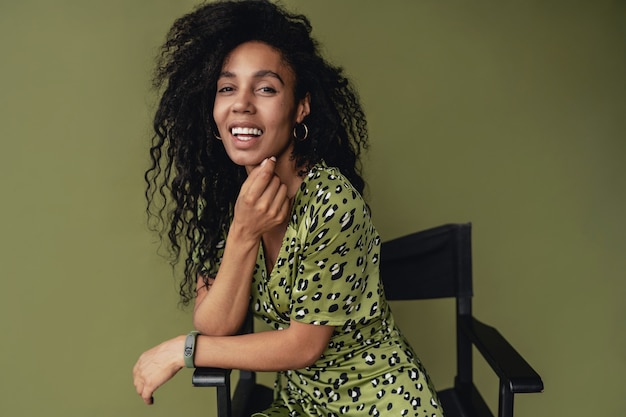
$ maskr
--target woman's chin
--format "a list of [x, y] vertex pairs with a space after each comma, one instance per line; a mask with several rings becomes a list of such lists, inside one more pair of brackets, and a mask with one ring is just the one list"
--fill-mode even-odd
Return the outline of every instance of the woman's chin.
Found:
[[239, 158], [231, 158], [231, 159], [236, 165], [240, 166], [245, 167], [248, 172], [257, 166], [259, 166], [264, 159], [267, 159], [263, 157], [259, 158], [259, 157], [254, 158], [250, 157], [246, 157], [246, 158], [241, 157]]

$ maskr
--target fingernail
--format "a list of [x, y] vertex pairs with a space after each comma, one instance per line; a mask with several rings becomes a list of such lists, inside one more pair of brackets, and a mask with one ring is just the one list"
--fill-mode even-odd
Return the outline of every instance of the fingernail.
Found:
[[271, 161], [276, 162], [276, 157], [272, 156], [272, 157], [264, 159], [261, 163], [261, 166], [264, 166], [267, 162], [269, 160], [273, 160]]

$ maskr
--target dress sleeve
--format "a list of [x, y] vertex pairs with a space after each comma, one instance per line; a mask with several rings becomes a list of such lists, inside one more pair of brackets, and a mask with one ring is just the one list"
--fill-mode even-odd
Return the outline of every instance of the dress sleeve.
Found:
[[302, 245], [293, 285], [292, 304], [290, 318], [303, 323], [340, 326], [373, 318], [379, 315], [378, 309], [381, 295], [378, 264], [380, 245], [380, 239], [371, 221], [369, 209], [359, 193], [355, 191], [347, 180], [325, 172], [321, 177], [307, 187], [310, 192], [307, 204], [303, 206], [302, 213], [303, 217], [298, 230], [299, 239]]

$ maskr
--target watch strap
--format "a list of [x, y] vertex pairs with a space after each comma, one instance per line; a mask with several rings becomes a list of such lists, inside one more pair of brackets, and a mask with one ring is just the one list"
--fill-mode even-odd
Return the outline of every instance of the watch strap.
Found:
[[194, 362], [195, 346], [197, 337], [199, 333], [198, 331], [191, 331], [187, 336], [185, 340], [183, 356], [184, 358], [184, 363], [186, 368], [195, 368]]

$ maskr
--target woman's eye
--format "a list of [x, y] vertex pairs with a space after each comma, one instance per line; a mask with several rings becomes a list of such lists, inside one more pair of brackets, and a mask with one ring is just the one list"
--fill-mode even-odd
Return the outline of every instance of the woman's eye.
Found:
[[277, 90], [271, 87], [267, 86], [259, 88], [259, 90], [260, 92], [269, 94], [273, 94], [277, 92]]
[[229, 86], [225, 86], [218, 89], [219, 94], [220, 93], [231, 92], [233, 91], [233, 87]]

